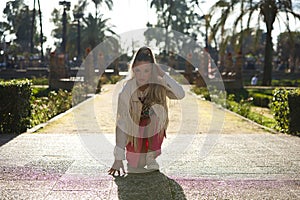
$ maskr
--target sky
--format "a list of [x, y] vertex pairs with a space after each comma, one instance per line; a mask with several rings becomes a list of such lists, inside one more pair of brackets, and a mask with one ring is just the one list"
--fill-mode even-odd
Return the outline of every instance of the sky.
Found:
[[[112, 29], [118, 34], [120, 34], [137, 29], [146, 28], [146, 22], [155, 23], [156, 21], [156, 15], [153, 9], [149, 9], [150, 0], [113, 0], [113, 10], [109, 11], [105, 6], [100, 11], [103, 15], [104, 18], [110, 18], [110, 24], [116, 26]], [[50, 22], [51, 14], [54, 8], [63, 8], [59, 4], [59, 0], [40, 0], [41, 8], [42, 12], [43, 28], [44, 35], [47, 37], [47, 41], [44, 45], [45, 48], [53, 46], [54, 41], [51, 35], [51, 31], [54, 27], [53, 23]], [[208, 0], [206, 1], [200, 1], [200, 5], [201, 9], [195, 10], [200, 14], [207, 13], [209, 8], [218, 0]], [[280, 31], [278, 26], [275, 27], [273, 38], [275, 44], [276, 42], [276, 37]], [[94, 5], [91, 0], [86, 14], [91, 11], [94, 15]], [[32, 10], [34, 0], [23, 0]], [[9, 0], [1, 0], [0, 11], [4, 9], [5, 5]], [[78, 0], [69, 0], [71, 3], [71, 10], [73, 9], [74, 5], [78, 3]], [[300, 29], [300, 26], [296, 27], [295, 25], [292, 25], [292, 29]], [[3, 15], [0, 15], [0, 21], [4, 20], [3, 19]]]
[[[154, 23], [156, 22], [156, 15], [153, 9], [149, 9], [150, 0], [113, 0], [113, 9], [114, 10], [110, 11], [105, 7], [99, 12], [102, 13], [104, 18], [110, 18], [109, 23], [115, 26], [113, 29], [117, 34], [120, 34], [137, 29], [146, 28], [147, 22]], [[45, 49], [48, 46], [52, 47], [54, 42], [51, 36], [51, 31], [54, 27], [53, 23], [49, 20], [51, 17], [51, 13], [54, 8], [63, 8], [59, 4], [59, 0], [40, 0], [41, 8], [42, 12], [43, 30], [44, 34], [47, 38], [47, 41], [44, 45]], [[202, 11], [206, 12], [208, 7], [213, 4], [216, 0], [211, 0], [203, 7]], [[94, 15], [94, 4], [90, 1], [87, 13], [91, 11]], [[33, 7], [33, 0], [24, 0], [25, 4], [29, 5], [30, 9], [34, 8]], [[4, 9], [5, 5], [9, 0], [1, 0], [0, 11]], [[73, 9], [74, 5], [78, 3], [78, 0], [67, 0], [71, 2], [71, 10]], [[0, 15], [0, 21], [4, 20], [3, 19], [3, 15]], [[36, 10], [38, 7], [36, 2], [36, 4]]]

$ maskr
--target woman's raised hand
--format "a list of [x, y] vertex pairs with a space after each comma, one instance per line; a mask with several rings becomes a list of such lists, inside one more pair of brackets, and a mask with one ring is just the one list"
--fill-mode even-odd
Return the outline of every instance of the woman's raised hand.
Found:
[[163, 77], [165, 74], [164, 70], [163, 70], [159, 64], [155, 64], [156, 68], [157, 68], [157, 72], [160, 77]]

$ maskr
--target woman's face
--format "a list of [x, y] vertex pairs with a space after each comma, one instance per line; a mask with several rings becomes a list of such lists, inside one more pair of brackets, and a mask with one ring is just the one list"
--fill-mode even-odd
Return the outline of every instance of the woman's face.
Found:
[[136, 61], [134, 68], [133, 66], [133, 71], [138, 85], [140, 86], [144, 85], [148, 83], [151, 77], [152, 71], [152, 64], [150, 62], [146, 61]]

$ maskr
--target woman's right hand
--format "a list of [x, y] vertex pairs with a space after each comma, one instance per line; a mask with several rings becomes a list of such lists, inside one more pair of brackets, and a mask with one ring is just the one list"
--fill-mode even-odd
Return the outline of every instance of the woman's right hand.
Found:
[[115, 160], [112, 166], [108, 171], [108, 174], [114, 176], [115, 176], [116, 171], [118, 174], [119, 177], [121, 175], [120, 172], [122, 169], [124, 175], [126, 173], [124, 169], [123, 161], [121, 160]]

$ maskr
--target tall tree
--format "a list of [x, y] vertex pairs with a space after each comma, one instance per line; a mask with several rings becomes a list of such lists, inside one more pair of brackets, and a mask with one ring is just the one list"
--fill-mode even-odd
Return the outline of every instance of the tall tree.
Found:
[[[52, 35], [55, 39], [55, 45], [57, 49], [58, 50], [62, 52], [67, 53], [69, 58], [72, 58], [77, 55], [76, 53], [77, 31], [76, 24], [72, 22], [71, 11], [69, 11], [69, 6], [68, 4], [64, 4], [62, 8], [58, 9], [54, 9], [51, 14], [52, 16], [50, 20], [53, 24], [54, 23], [55, 27], [52, 31]], [[75, 8], [78, 9], [78, 5], [75, 5]]]
[[9, 32], [16, 35], [15, 43], [18, 44], [22, 51], [28, 51], [30, 48], [31, 34], [31, 30], [27, 27], [31, 27], [31, 24], [32, 12], [27, 5], [24, 4], [23, 0], [13, 0], [7, 2], [3, 12], [7, 20], [7, 23], [10, 27]]
[[112, 10], [113, 5], [113, 1], [111, 0], [92, 0], [92, 1], [95, 5], [95, 16], [93, 17], [98, 18], [98, 16], [100, 12], [99, 11], [99, 6], [102, 6], [100, 5], [105, 4], [109, 10]]
[[[154, 34], [158, 35], [159, 34], [163, 36], [162, 41], [156, 41], [165, 45], [164, 49], [167, 53], [172, 47], [172, 42], [179, 42], [177, 41], [173, 41], [169, 39], [173, 36], [169, 33], [173, 30], [187, 35], [194, 36], [191, 32], [192, 26], [196, 19], [192, 7], [188, 5], [192, 1], [178, 0], [152, 0], [150, 3], [150, 8], [155, 8], [157, 15], [157, 24], [151, 26], [160, 28], [164, 30], [164, 33], [154, 33], [155, 30], [151, 30]], [[147, 37], [151, 37], [151, 36], [148, 31], [149, 36]], [[178, 43], [173, 45], [178, 46]]]
[[87, 17], [83, 19], [83, 26], [84, 24], [83, 31], [82, 42], [83, 46], [93, 48], [95, 47], [101, 42], [105, 39], [108, 34], [115, 35], [115, 33], [112, 29], [112, 27], [108, 26], [107, 23], [109, 19], [103, 19], [103, 16], [101, 15], [97, 18], [96, 18], [90, 13]]
[[6, 31], [9, 31], [10, 29], [10, 27], [8, 23], [4, 21], [1, 21], [0, 24], [0, 36], [1, 40], [3, 35], [4, 36]]
[[[83, 23], [81, 24], [83, 25], [82, 30], [82, 37], [81, 35], [82, 42], [81, 42], [83, 47], [86, 48], [92, 48], [96, 47], [99, 43], [106, 39], [108, 35], [115, 35], [115, 33], [112, 29], [112, 26], [108, 26], [108, 21], [111, 19], [105, 19], [103, 18], [103, 14], [100, 14], [100, 8], [103, 7], [103, 3], [109, 10], [112, 10], [113, 5], [113, 1], [111, 0], [90, 0], [94, 3], [95, 7], [95, 16], [91, 13], [90, 13], [82, 18]], [[81, 0], [73, 12], [82, 13], [86, 10], [88, 4], [88, 0]]]
[[[262, 85], [271, 85], [272, 77], [272, 73], [273, 65], [272, 67], [273, 54], [272, 31], [276, 20], [281, 20], [283, 19], [279, 16], [283, 13], [286, 17], [286, 21], [284, 23], [289, 31], [290, 29], [288, 20], [290, 16], [300, 19], [300, 15], [294, 11], [295, 1], [289, 0], [263, 0], [259, 1], [251, 0], [242, 0], [242, 6], [241, 1], [235, 0], [220, 0], [211, 8], [211, 15], [214, 16], [213, 14], [221, 11], [222, 15], [217, 21], [214, 31], [215, 33], [219, 30], [224, 30], [225, 25], [227, 21], [232, 15], [234, 13], [241, 8], [243, 11], [237, 14], [237, 17], [233, 21], [233, 29], [235, 30], [239, 23], [240, 22], [247, 18], [247, 29], [254, 24], [249, 23], [256, 19], [258, 23], [254, 26], [259, 26], [262, 21], [265, 25], [266, 31], [265, 51], [264, 56], [264, 69]], [[258, 14], [257, 18], [253, 17]]]
[[79, 4], [74, 6], [73, 13], [74, 19], [76, 22], [77, 32], [76, 30], [77, 50], [77, 57], [80, 61], [81, 59], [81, 27], [81, 19], [82, 19], [84, 15], [83, 12], [87, 4], [86, 1], [78, 1]]
[[[34, 41], [33, 41], [35, 34], [35, 30], [36, 12], [35, 8], [36, 4], [36, 0], [34, 0], [34, 3], [32, 12], [32, 16], [31, 21], [32, 19], [31, 26], [31, 36], [30, 49], [31, 53], [33, 53], [34, 47]], [[43, 48], [43, 44], [44, 40], [42, 24], [42, 14], [40, 4], [40, 0], [37, 0], [38, 4], [39, 23], [40, 25], [40, 43], [41, 49], [40, 47], [41, 55], [41, 59], [43, 62], [44, 57]]]
[[[101, 1], [103, 0], [92, 0], [95, 4], [96, 12], [95, 16], [90, 12], [86, 15], [81, 16], [81, 20], [80, 29], [82, 34], [80, 34], [80, 42], [82, 49], [87, 48], [93, 48], [97, 46], [101, 42], [106, 39], [108, 35], [115, 35], [114, 31], [112, 30], [112, 26], [109, 26], [108, 23], [109, 19], [104, 19], [103, 15], [99, 14], [99, 9], [102, 3], [105, 3], [110, 10], [112, 7], [112, 0]], [[76, 46], [78, 38], [78, 27], [73, 26], [76, 24], [68, 23], [67, 34], [67, 38], [68, 38], [67, 42], [66, 49], [68, 53], [71, 57], [77, 55], [77, 50]], [[62, 37], [62, 34], [61, 10], [53, 9], [51, 21], [55, 24], [56, 28], [52, 31], [52, 35], [59, 41]], [[85, 14], [88, 3], [88, 0], [80, 0], [74, 7], [73, 11], [72, 11], [74, 15], [81, 13], [81, 14]], [[67, 16], [67, 21], [70, 22], [72, 17], [68, 11]], [[57, 42], [56, 47], [60, 44]]]
[[59, 47], [58, 42], [59, 44], [59, 41], [62, 37], [62, 23], [61, 10], [56, 8], [55, 7], [51, 14], [50, 22], [52, 22], [53, 23], [55, 27], [52, 31], [51, 34], [55, 39], [55, 46]]
[[296, 71], [300, 71], [300, 33], [299, 31], [297, 32], [286, 32], [282, 33], [279, 35], [277, 45], [278, 57], [281, 61], [278, 66], [280, 70], [288, 69], [292, 72]]

